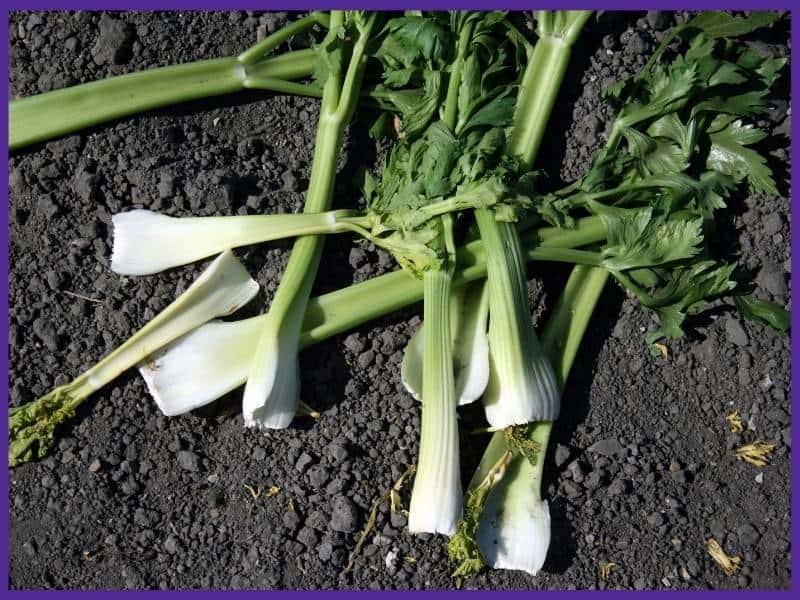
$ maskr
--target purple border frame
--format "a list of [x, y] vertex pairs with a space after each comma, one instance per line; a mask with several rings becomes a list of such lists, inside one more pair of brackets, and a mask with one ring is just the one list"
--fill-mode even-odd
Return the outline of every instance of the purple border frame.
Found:
[[[616, 0], [553, 1], [545, 0], [534, 3], [522, 0], [378, 0], [372, 2], [339, 0], [297, 1], [291, 4], [285, 1], [229, 0], [224, 3], [219, 0], [84, 0], [11, 0], [2, 7], [2, 28], [0, 32], [0, 61], [3, 67], [2, 96], [8, 99], [8, 12], [15, 10], [285, 10], [351, 8], [361, 6], [376, 9], [400, 9], [417, 8], [440, 9], [484, 9], [493, 8], [528, 10], [535, 7], [544, 9], [589, 8], [608, 10], [644, 10], [648, 9], [695, 10], [723, 9], [730, 10], [792, 10], [792, 1], [695, 0], [691, 2]], [[76, 598], [80, 594], [113, 594], [130, 598], [141, 598], [157, 594], [161, 596], [201, 594], [205, 597], [254, 595], [259, 591], [117, 591], [111, 592], [47, 591], [13, 591], [14, 597], [38, 597], [43, 595]], [[791, 587], [789, 591], [654, 591], [628, 592], [652, 597], [675, 594], [685, 597], [706, 597], [710, 595], [756, 593], [770, 597], [789, 597], [789, 593], [800, 591], [800, 556], [796, 552], [791, 559]], [[0, 526], [4, 542], [0, 544], [0, 590], [8, 593], [9, 583], [9, 472], [4, 468], [0, 480], [0, 494], [5, 504], [0, 514]], [[2, 242], [2, 267], [0, 271], [0, 287], [6, 291], [2, 296], [2, 310], [8, 315], [8, 205], [2, 212], [0, 235]], [[438, 595], [468, 593], [472, 596], [492, 593], [521, 599], [531, 591], [517, 591], [451, 592], [444, 591], [430, 592], [402, 591], [360, 593], [404, 595], [425, 593]], [[800, 136], [800, 119], [792, 119], [792, 128], [790, 190], [800, 182], [800, 167], [797, 160], [798, 144], [794, 144], [794, 135]], [[800, 514], [800, 495], [797, 491], [800, 470], [796, 455], [790, 452], [792, 478], [790, 511], [792, 516]], [[547, 598], [570, 598], [590, 594], [592, 598], [602, 598], [625, 592], [613, 591], [550, 591]], [[796, 46], [791, 47], [791, 98], [797, 98], [800, 91], [800, 70], [798, 66]], [[791, 403], [793, 415], [800, 407], [800, 396], [793, 384], [800, 374], [800, 361], [793, 361], [791, 367]], [[4, 381], [8, 382], [8, 316], [2, 326], [5, 341], [0, 347], [0, 360]], [[281, 591], [282, 596], [342, 595], [354, 592], [320, 591]], [[800, 240], [792, 235], [791, 262], [795, 273]], [[8, 111], [0, 119], [0, 138], [8, 140]], [[791, 523], [792, 547], [800, 540], [800, 525], [792, 518]], [[800, 39], [800, 26], [791, 14], [791, 42]], [[0, 178], [0, 197], [8, 199], [8, 175]], [[2, 403], [2, 422], [7, 422], [8, 390], [7, 384]], [[791, 356], [800, 352], [800, 342], [793, 336], [791, 340]], [[797, 427], [792, 426], [792, 446], [797, 447], [800, 437]], [[3, 164], [8, 164], [8, 147], [5, 142], [1, 147]], [[797, 313], [792, 312], [791, 322], [793, 332], [800, 321]], [[798, 214], [791, 210], [791, 230], [798, 224]], [[4, 435], [1, 442], [4, 456], [8, 453], [8, 438]], [[797, 277], [792, 279], [792, 296], [797, 297]], [[795, 208], [790, 191], [791, 208]]]

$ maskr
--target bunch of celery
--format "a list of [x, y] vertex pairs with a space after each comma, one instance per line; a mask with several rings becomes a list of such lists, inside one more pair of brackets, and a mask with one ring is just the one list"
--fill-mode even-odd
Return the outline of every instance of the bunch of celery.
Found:
[[[609, 274], [656, 312], [663, 326], [647, 340], [681, 336], [683, 320], [710, 299], [729, 295], [743, 314], [784, 331], [789, 326], [785, 310], [743, 294], [734, 265], [715, 261], [706, 240], [726, 199], [745, 179], [754, 191], [776, 192], [764, 159], [750, 146], [765, 136], [745, 120], [759, 113], [784, 61], [763, 58], [733, 39], [774, 21], [775, 16], [756, 13], [744, 19], [708, 12], [674, 30], [639, 74], [612, 87], [606, 95], [618, 112], [611, 137], [583, 178], [553, 193], [540, 193], [532, 167], [572, 50], [590, 13], [582, 11], [537, 12], [537, 42], [532, 46], [503, 13], [441, 13], [394, 16], [333, 12], [329, 16], [316, 13], [292, 23], [239, 57], [163, 69], [78, 87], [101, 95], [75, 93], [74, 88], [12, 103], [11, 145], [15, 147], [88, 125], [61, 123], [47, 108], [57, 101], [77, 110], [112, 97], [92, 123], [174, 101], [254, 87], [322, 97], [312, 173], [303, 214], [175, 219], [141, 210], [115, 215], [113, 271], [140, 276], [223, 253], [194, 286], [119, 349], [74, 382], [10, 413], [10, 465], [43, 455], [52, 443], [54, 430], [92, 392], [137, 363], [158, 406], [169, 416], [190, 411], [245, 383], [243, 414], [248, 427], [288, 427], [299, 403], [298, 349], [423, 298], [425, 322], [407, 347], [401, 371], [404, 384], [422, 403], [420, 454], [411, 502], [409, 529], [453, 534], [449, 548], [462, 576], [486, 565], [537, 572], [544, 562], [549, 541], [549, 512], [540, 492], [543, 458], [552, 421], [559, 415], [560, 392], [592, 312]], [[365, 210], [329, 210], [341, 137], [359, 103], [379, 110], [374, 132], [398, 114], [400, 134], [379, 177], [364, 176]], [[325, 234], [351, 232], [391, 252], [403, 270], [309, 300]], [[299, 235], [269, 313], [241, 321], [206, 321], [232, 312], [252, 298], [257, 287], [229, 251], [233, 247]], [[577, 264], [539, 344], [529, 316], [525, 263], [532, 258]], [[494, 435], [461, 503], [456, 407], [481, 397]], [[315, 24], [326, 26], [328, 34], [312, 55], [297, 53], [267, 59], [266, 53], [295, 33]], [[185, 82], [180, 90], [154, 93], [165, 77]], [[688, 49], [666, 60], [669, 43], [680, 36]], [[313, 84], [288, 81], [314, 73]]]

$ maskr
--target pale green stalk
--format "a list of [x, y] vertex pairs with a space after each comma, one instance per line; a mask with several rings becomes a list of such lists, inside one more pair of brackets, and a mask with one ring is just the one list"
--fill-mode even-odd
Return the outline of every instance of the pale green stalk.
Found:
[[[494, 363], [484, 401], [489, 422], [496, 427], [522, 423], [526, 408], [536, 412], [528, 421], [543, 421], [525, 429], [511, 429], [495, 434], [467, 493], [465, 516], [450, 544], [451, 556], [461, 563], [456, 574], [475, 573], [485, 562], [495, 568], [521, 569], [535, 575], [544, 563], [550, 538], [549, 509], [540, 496], [541, 469], [552, 420], [557, 417], [560, 398], [555, 372], [539, 345], [530, 322], [525, 283], [526, 279], [517, 230], [494, 221], [488, 211], [475, 211], [481, 235], [487, 241], [487, 251], [495, 251], [495, 261], [489, 261], [487, 285], [499, 287], [490, 297], [490, 347]], [[539, 36], [521, 85], [509, 151], [529, 167], [533, 164], [568, 65], [572, 46], [591, 13], [586, 11], [540, 11], [536, 14]], [[506, 443], [510, 435], [528, 448], [527, 457]], [[568, 326], [562, 320], [570, 315], [557, 306], [552, 323]], [[529, 364], [527, 386], [508, 384], [525, 378], [514, 377]], [[491, 323], [498, 325], [493, 337]], [[527, 399], [521, 388], [531, 394]], [[520, 341], [520, 347], [508, 342]]]
[[42, 457], [52, 444], [55, 428], [73, 415], [75, 411], [92, 393], [105, 385], [124, 371], [136, 365], [155, 351], [213, 318], [229, 315], [251, 300], [258, 291], [258, 284], [252, 280], [244, 267], [229, 250], [216, 259], [184, 293], [119, 347], [70, 383], [59, 387], [35, 401], [9, 410], [9, 464], [13, 466], [37, 456]]
[[449, 214], [441, 217], [444, 241], [448, 257], [441, 268], [427, 272], [423, 275], [424, 299], [424, 319], [427, 324], [424, 331], [422, 409], [419, 454], [409, 510], [408, 528], [411, 533], [453, 533], [461, 516], [462, 493], [459, 464], [458, 425], [456, 410], [457, 402], [455, 390], [450, 315], [450, 302], [456, 256], [453, 234], [453, 218]]
[[[296, 413], [299, 396], [299, 365], [298, 361], [299, 339], [303, 317], [320, 260], [324, 239], [320, 236], [303, 236], [296, 240], [279, 286], [275, 293], [255, 356], [245, 389], [243, 403], [244, 420], [247, 426], [262, 428], [286, 428]], [[324, 85], [311, 174], [304, 212], [317, 213], [328, 210], [331, 203], [336, 169], [343, 131], [351, 117], [358, 99], [361, 80], [366, 63], [366, 46], [375, 16], [367, 16], [353, 46], [346, 72], [334, 71], [328, 74]], [[344, 12], [332, 11], [329, 35], [338, 35], [344, 25]]]
[[[419, 453], [409, 509], [408, 529], [413, 533], [453, 533], [462, 514], [462, 491], [460, 477], [457, 408], [458, 402], [455, 391], [450, 315], [451, 294], [456, 256], [453, 228], [453, 214], [440, 215], [444, 246], [447, 255], [441, 268], [424, 273], [424, 319], [426, 323], [423, 336], [422, 408]], [[458, 92], [461, 81], [463, 65], [470, 46], [474, 21], [468, 21], [462, 28], [456, 48], [456, 56], [451, 66], [446, 97], [441, 118], [450, 131], [454, 131], [458, 114]]]
[[301, 79], [310, 76], [315, 57], [313, 49], [292, 52], [273, 58], [267, 58], [255, 63], [246, 64], [236, 57], [228, 57], [159, 68], [115, 77], [61, 89], [12, 101], [9, 105], [9, 148], [12, 150], [126, 116], [177, 103], [237, 92], [249, 88], [295, 93], [306, 90], [290, 80]]
[[[484, 398], [487, 420], [491, 426], [499, 428], [541, 420], [555, 420], [559, 415], [560, 399], [552, 367], [543, 354], [530, 319], [531, 312], [527, 295], [527, 275], [518, 230], [511, 224], [498, 222], [491, 208], [475, 210], [476, 221], [488, 255], [489, 323], [490, 375]], [[520, 87], [508, 152], [528, 168], [532, 167], [569, 61], [572, 46], [590, 13], [582, 11], [552, 13], [543, 11], [538, 14], [538, 40], [533, 50]]]
[[352, 210], [340, 210], [321, 213], [283, 214], [207, 217], [171, 217], [146, 210], [134, 210], [113, 216], [114, 234], [111, 268], [114, 272], [126, 275], [147, 275], [196, 261], [218, 253], [226, 249], [291, 237], [337, 233], [352, 231], [361, 221]]
[[[460, 563], [454, 574], [462, 576], [475, 574], [485, 563], [494, 568], [519, 569], [535, 575], [544, 563], [549, 542], [549, 511], [540, 491], [545, 453], [553, 422], [538, 422], [521, 434], [533, 451], [527, 456], [510, 452], [505, 431], [494, 433], [469, 486], [466, 496], [464, 518], [456, 535], [451, 538], [449, 548], [451, 557]], [[549, 319], [542, 336], [543, 349], [555, 368], [561, 387], [566, 381], [582, 339], [608, 277], [608, 272], [602, 268], [575, 266]]]

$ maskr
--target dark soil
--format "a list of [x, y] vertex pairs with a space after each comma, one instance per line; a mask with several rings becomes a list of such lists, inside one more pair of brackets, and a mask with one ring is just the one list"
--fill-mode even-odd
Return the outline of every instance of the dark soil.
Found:
[[[50, 457], [12, 470], [10, 486], [11, 588], [453, 588], [442, 537], [408, 535], [404, 517], [384, 505], [352, 572], [341, 574], [375, 497], [384, 493], [416, 457], [419, 410], [399, 381], [402, 348], [419, 322], [419, 306], [312, 347], [302, 354], [304, 400], [322, 412], [320, 420], [298, 419], [290, 429], [266, 434], [242, 427], [239, 392], [186, 417], [163, 418], [133, 371], [94, 396], [62, 432]], [[536, 579], [517, 572], [489, 571], [462, 582], [465, 588], [788, 588], [790, 581], [790, 438], [789, 339], [742, 320], [720, 305], [694, 319], [691, 337], [670, 345], [667, 359], [651, 357], [642, 338], [655, 319], [610, 284], [593, 319], [565, 395], [563, 413], [547, 458], [545, 492], [552, 508], [553, 538], [546, 567]], [[317, 101], [253, 93], [187, 104], [114, 123], [15, 153], [10, 160], [10, 399], [17, 406], [63, 384], [110, 351], [190, 285], [203, 264], [136, 279], [116, 276], [109, 269], [112, 213], [142, 206], [175, 215], [215, 215], [299, 210], [309, 174], [317, 111]], [[12, 13], [10, 94], [20, 96], [153, 66], [238, 53], [285, 19], [285, 14], [199, 13]], [[612, 118], [598, 94], [613, 78], [637, 68], [676, 18], [673, 14], [605, 13], [588, 25], [585, 41], [576, 51], [541, 158], [553, 182], [581, 175]], [[757, 296], [788, 304], [790, 272], [788, 178], [788, 82], [783, 82], [776, 105], [762, 124], [775, 135], [772, 153], [783, 197], [739, 196], [732, 201], [736, 221], [720, 241], [738, 244], [742, 261], [756, 273]], [[337, 288], [394, 269], [389, 256], [342, 237], [328, 241], [316, 292]], [[237, 252], [266, 291], [250, 312], [263, 309], [277, 285], [290, 245], [274, 244]], [[340, 179], [339, 207], [359, 198], [351, 177], [358, 165], [375, 161], [376, 151], [358, 122], [350, 128]], [[562, 265], [533, 265], [531, 275], [540, 315], [551, 307], [568, 272]], [[732, 450], [757, 438], [778, 445], [769, 465], [761, 469], [735, 459]], [[743, 561], [740, 573], [727, 577], [705, 551], [710, 536]], [[784, 23], [757, 42], [764, 51], [788, 56], [788, 26]], [[463, 434], [465, 482], [479, 457], [483, 439]], [[724, 417], [738, 409], [746, 431], [732, 434]], [[610, 561], [616, 565], [605, 580], [599, 570]]]

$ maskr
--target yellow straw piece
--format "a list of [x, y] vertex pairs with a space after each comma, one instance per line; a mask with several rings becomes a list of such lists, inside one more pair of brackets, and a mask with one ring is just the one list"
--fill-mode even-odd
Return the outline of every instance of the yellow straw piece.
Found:
[[616, 565], [616, 563], [612, 562], [607, 562], [601, 566], [600, 573], [601, 577], [604, 581], [608, 580], [608, 579]]
[[707, 551], [714, 561], [722, 568], [726, 575], [730, 576], [737, 572], [741, 565], [741, 558], [738, 556], [731, 556], [727, 555], [718, 542], [714, 538], [710, 538], [707, 542]]
[[734, 453], [737, 459], [747, 462], [755, 466], [762, 467], [767, 466], [771, 453], [775, 450], [776, 445], [759, 440], [741, 447], [735, 450]]
[[737, 410], [730, 414], [725, 417], [725, 419], [728, 423], [730, 427], [732, 433], [741, 433], [744, 429], [744, 425], [741, 419], [740, 412]]

